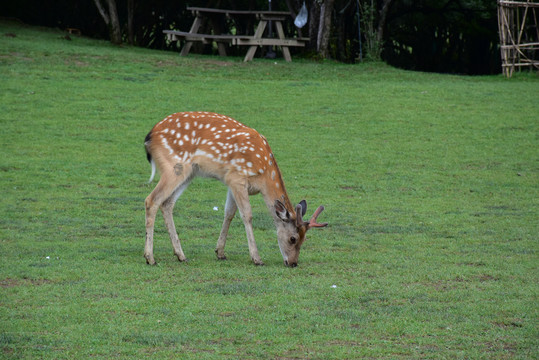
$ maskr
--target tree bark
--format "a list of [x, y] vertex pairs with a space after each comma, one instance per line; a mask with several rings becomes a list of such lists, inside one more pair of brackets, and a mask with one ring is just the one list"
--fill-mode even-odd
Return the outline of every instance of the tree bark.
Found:
[[134, 0], [127, 0], [128, 21], [127, 25], [128, 29], [128, 42], [130, 45], [134, 45], [134, 26], [133, 22], [134, 16], [134, 10], [135, 6], [134, 4]]
[[321, 5], [320, 16], [320, 21], [318, 33], [317, 49], [319, 54], [322, 58], [329, 58], [329, 40], [331, 33], [331, 22], [333, 9], [335, 0], [324, 0]]
[[378, 23], [377, 32], [377, 42], [381, 51], [383, 45], [383, 41], [384, 31], [387, 15], [389, 8], [389, 6], [392, 0], [384, 0], [382, 7], [380, 11], [380, 15]]
[[107, 0], [108, 10], [108, 14], [101, 3], [101, 0], [94, 0], [99, 12], [109, 29], [109, 33], [110, 37], [112, 43], [118, 45], [122, 43], [122, 39], [120, 25], [117, 10], [116, 4], [115, 0]]
[[318, 38], [318, 34], [320, 15], [320, 8], [318, 4], [317, 0], [312, 0], [307, 4], [309, 4], [308, 29], [308, 35], [310, 39], [307, 48], [311, 51], [315, 52], [318, 48], [317, 40]]

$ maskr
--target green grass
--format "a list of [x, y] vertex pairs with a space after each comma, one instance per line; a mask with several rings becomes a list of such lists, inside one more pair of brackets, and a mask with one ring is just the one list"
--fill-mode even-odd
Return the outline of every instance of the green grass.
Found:
[[[0, 21], [0, 123], [2, 130], [0, 233], [0, 359], [37, 358], [49, 359], [118, 358], [255, 359], [505, 359], [536, 359], [539, 347], [538, 296], [539, 79], [536, 74], [519, 74], [509, 81], [500, 76], [471, 77], [405, 72], [380, 64], [345, 65], [328, 62], [256, 60], [245, 65], [239, 58], [189, 56], [125, 47], [77, 37], [65, 41], [61, 32]], [[175, 220], [189, 264], [176, 261], [161, 216], [156, 222], [155, 253], [158, 267], [144, 264], [144, 199], [153, 188], [146, 183], [151, 172], [141, 143], [151, 127], [169, 113], [190, 110], [216, 111], [233, 117], [263, 133], [273, 147], [292, 201], [307, 199], [310, 213], [321, 203], [327, 207], [319, 220], [331, 223], [327, 229], [311, 230], [296, 269], [283, 267], [272, 223], [260, 197], [253, 197], [255, 236], [265, 267], [252, 266], [242, 223], [237, 217], [230, 228], [226, 262], [217, 261], [213, 252], [220, 229], [223, 207], [227, 189], [216, 181], [197, 179], [177, 203]]]

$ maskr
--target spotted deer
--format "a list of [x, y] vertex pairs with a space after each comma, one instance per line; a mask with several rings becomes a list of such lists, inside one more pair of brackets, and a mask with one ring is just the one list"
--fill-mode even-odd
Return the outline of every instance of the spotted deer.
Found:
[[287, 194], [279, 168], [266, 138], [254, 130], [227, 116], [206, 112], [181, 112], [170, 115], [155, 125], [145, 138], [145, 146], [148, 160], [152, 167], [150, 182], [154, 179], [157, 167], [161, 175], [158, 184], [145, 201], [146, 217], [146, 238], [144, 255], [148, 264], [155, 264], [153, 253], [153, 239], [155, 216], [160, 207], [176, 255], [180, 262], [186, 260], [173, 221], [173, 209], [176, 201], [196, 176], [217, 178], [229, 187], [224, 212], [224, 219], [215, 251], [218, 259], [226, 259], [224, 249], [230, 224], [238, 208], [245, 227], [251, 259], [257, 265], [263, 265], [255, 242], [252, 224], [252, 212], [248, 196], [261, 193], [274, 221], [277, 231], [278, 243], [285, 265], [293, 267], [297, 266], [300, 249], [305, 240], [306, 233], [310, 228], [327, 226], [327, 223], [317, 223], [317, 217], [325, 209], [321, 205], [308, 222], [303, 220], [307, 206], [305, 199], [293, 208]]

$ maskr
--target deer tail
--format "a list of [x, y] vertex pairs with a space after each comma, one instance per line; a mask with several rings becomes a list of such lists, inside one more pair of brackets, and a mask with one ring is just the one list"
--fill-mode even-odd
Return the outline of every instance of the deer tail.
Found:
[[154, 161], [149, 150], [149, 148], [151, 141], [151, 134], [152, 136], [151, 130], [146, 136], [144, 145], [145, 145], [146, 154], [148, 162], [150, 162], [151, 166], [151, 175], [149, 180], [148, 183], [152, 182], [155, 176], [156, 170], [156, 166]]

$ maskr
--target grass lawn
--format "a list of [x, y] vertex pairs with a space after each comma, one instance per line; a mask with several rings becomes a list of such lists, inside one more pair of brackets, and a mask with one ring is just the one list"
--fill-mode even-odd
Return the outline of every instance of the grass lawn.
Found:
[[[0, 123], [2, 130], [0, 233], [0, 358], [84, 359], [95, 358], [269, 359], [536, 359], [539, 352], [538, 202], [539, 198], [539, 77], [534, 73], [520, 74], [509, 80], [501, 76], [469, 77], [401, 71], [381, 64], [344, 65], [330, 62], [261, 60], [246, 64], [239, 58], [192, 56], [128, 47], [115, 47], [106, 42], [72, 36], [69, 42], [60, 31], [31, 27], [0, 21]], [[144, 200], [156, 184], [147, 185], [150, 171], [143, 148], [144, 137], [154, 124], [173, 112], [189, 110], [213, 111], [229, 115], [264, 134], [274, 150], [292, 201], [308, 200], [308, 216], [319, 204], [327, 207], [318, 220], [331, 223], [327, 228], [310, 230], [297, 268], [284, 268], [272, 221], [260, 196], [252, 197], [255, 237], [265, 267], [251, 264], [244, 229], [239, 217], [233, 220], [226, 249], [228, 261], [217, 261], [214, 253], [227, 190], [220, 182], [198, 178], [178, 201], [174, 215], [188, 264], [177, 262], [160, 213], [157, 218], [155, 240], [156, 267], [147, 266], [144, 259]]]

